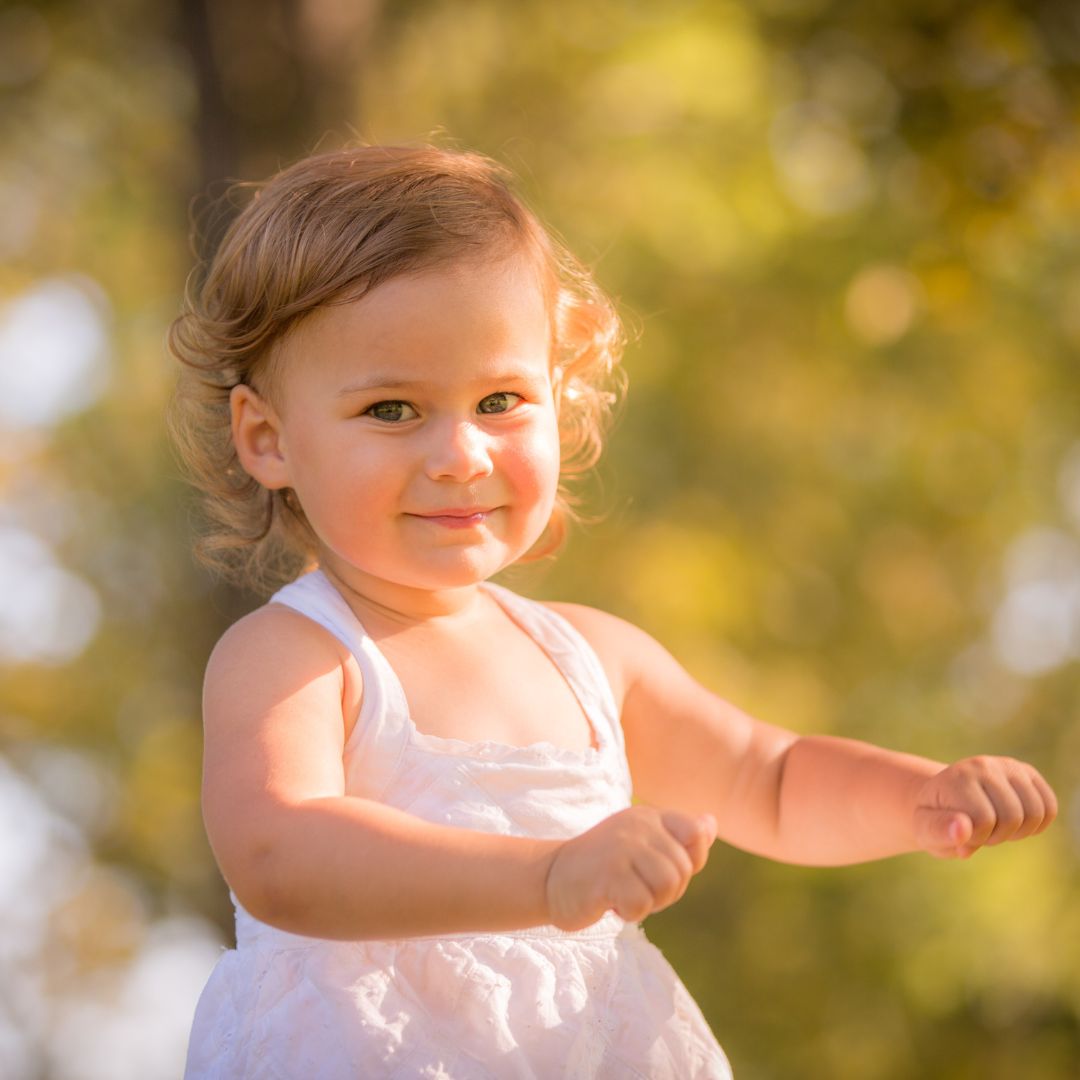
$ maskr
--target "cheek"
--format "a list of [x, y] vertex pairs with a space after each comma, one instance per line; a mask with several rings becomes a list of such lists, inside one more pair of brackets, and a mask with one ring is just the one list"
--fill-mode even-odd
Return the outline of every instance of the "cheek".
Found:
[[314, 438], [302, 446], [298, 445], [298, 456], [305, 466], [297, 477], [298, 493], [310, 516], [319, 518], [322, 527], [333, 529], [336, 523], [344, 523], [351, 527], [376, 515], [393, 498], [399, 484], [400, 468], [396, 466], [392, 456], [378, 447], [358, 447], [348, 439]]
[[510, 452], [507, 467], [517, 478], [519, 483], [532, 489], [537, 497], [543, 497], [550, 488], [553, 497], [558, 483], [560, 464], [559, 442], [557, 428], [553, 420], [550, 424], [538, 425], [528, 438], [517, 443]]

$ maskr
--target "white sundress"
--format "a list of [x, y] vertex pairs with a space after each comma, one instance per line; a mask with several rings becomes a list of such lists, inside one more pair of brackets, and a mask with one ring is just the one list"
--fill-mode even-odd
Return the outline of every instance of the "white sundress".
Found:
[[[278, 930], [252, 917], [234, 898], [237, 947], [221, 956], [198, 1002], [189, 1045], [185, 1080], [355, 1080], [359, 1078], [442, 1078], [446, 1080], [530, 1080], [620, 1078], [731, 1080], [728, 1061], [695, 1003], [666, 960], [635, 924], [626, 924], [612, 912], [584, 931], [566, 932], [550, 925], [517, 931], [348, 942], [307, 937]], [[429, 821], [509, 835], [569, 839], [630, 804], [630, 778], [615, 702], [599, 660], [580, 634], [561, 616], [500, 586], [485, 585], [511, 618], [535, 639], [563, 674], [593, 726], [597, 745], [579, 753], [543, 742], [521, 747], [491, 742], [470, 743], [419, 733], [409, 716], [403, 689], [392, 668], [329, 580], [317, 569], [280, 590], [270, 601], [290, 606], [333, 632], [355, 654], [363, 676], [362, 710], [343, 754], [347, 794], [378, 800]]]

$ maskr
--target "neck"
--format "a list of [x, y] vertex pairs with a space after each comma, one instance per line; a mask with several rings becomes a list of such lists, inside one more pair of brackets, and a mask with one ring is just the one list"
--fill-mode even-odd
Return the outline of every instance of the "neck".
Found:
[[320, 560], [319, 568], [338, 590], [361, 622], [369, 632], [380, 631], [390, 633], [439, 620], [452, 620], [470, 615], [482, 600], [480, 586], [476, 584], [437, 590], [422, 589], [359, 575], [350, 568], [337, 567], [332, 557]]

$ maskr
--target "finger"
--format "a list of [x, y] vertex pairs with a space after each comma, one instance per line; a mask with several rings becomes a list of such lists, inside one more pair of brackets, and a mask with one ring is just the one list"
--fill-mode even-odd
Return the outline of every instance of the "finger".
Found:
[[653, 909], [653, 898], [650, 890], [642, 879], [635, 874], [621, 876], [609, 895], [609, 906], [621, 918], [629, 922], [637, 922], [649, 914]]
[[1041, 825], [1035, 832], [1040, 834], [1057, 818], [1059, 807], [1057, 797], [1051, 786], [1038, 772], [1033, 770], [1031, 778], [1032, 782], [1042, 799], [1044, 810], [1044, 817]]
[[711, 842], [707, 833], [702, 832], [690, 844], [685, 846], [683, 850], [689, 861], [690, 874], [695, 874], [702, 870], [708, 860]]
[[690, 850], [677, 841], [666, 829], [661, 829], [649, 838], [648, 844], [635, 855], [632, 864], [658, 896], [657, 889], [663, 889], [668, 878], [673, 874], [677, 877], [678, 894], [681, 895], [692, 876], [696, 873]]
[[696, 872], [696, 868], [692, 847], [686, 847], [674, 839], [671, 835], [665, 831], [660, 833], [652, 840], [651, 849], [664, 860], [673, 864], [681, 879], [685, 882]]
[[1011, 782], [994, 780], [983, 782], [983, 789], [993, 808], [995, 819], [992, 827], [985, 841], [986, 846], [995, 846], [1012, 839], [1025, 821], [1025, 808], [1020, 796]]
[[711, 814], [702, 814], [694, 817], [671, 811], [661, 815], [661, 820], [668, 832], [679, 842], [689, 855], [692, 863], [692, 872], [697, 873], [703, 868], [707, 860], [710, 847], [716, 839], [717, 825], [715, 817]]
[[920, 847], [934, 855], [941, 858], [950, 858], [961, 857], [961, 850], [971, 839], [974, 829], [972, 819], [962, 811], [950, 809], [941, 809], [927, 806], [917, 808], [915, 816], [916, 838]]
[[700, 825], [696, 816], [677, 811], [669, 810], [661, 813], [660, 818], [662, 824], [667, 832], [685, 847], [693, 843], [700, 830]]
[[915, 810], [915, 821], [917, 840], [921, 847], [928, 849], [949, 849], [954, 848], [970, 840], [973, 830], [972, 819], [965, 812], [952, 808], [942, 808], [931, 806], [921, 806]]
[[961, 791], [952, 796], [950, 800], [961, 804], [972, 824], [971, 837], [961, 846], [967, 854], [972, 854], [986, 843], [997, 823], [997, 811], [993, 802], [978, 780], [971, 779]]
[[652, 911], [669, 906], [681, 897], [690, 879], [691, 869], [687, 853], [676, 845], [672, 845], [672, 850], [664, 851], [650, 848], [636, 852], [632, 864], [633, 868], [649, 890], [652, 900]]
[[1025, 839], [1041, 831], [1045, 826], [1047, 807], [1043, 796], [1036, 785], [1032, 776], [1027, 775], [1014, 780], [1013, 785], [1015, 792], [1023, 807], [1023, 821], [1012, 837], [1013, 840]]
[[716, 840], [718, 833], [718, 824], [714, 815], [710, 813], [706, 813], [699, 816], [698, 820], [701, 827], [703, 837], [707, 847], [711, 846]]

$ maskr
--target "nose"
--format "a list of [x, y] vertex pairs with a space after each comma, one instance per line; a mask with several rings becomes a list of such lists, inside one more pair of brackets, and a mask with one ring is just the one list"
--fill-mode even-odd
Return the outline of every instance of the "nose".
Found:
[[426, 458], [426, 471], [431, 479], [448, 479], [463, 483], [490, 475], [493, 469], [490, 441], [488, 436], [473, 422], [449, 419], [445, 423], [433, 426]]

